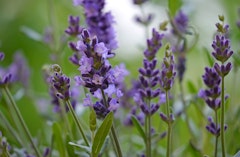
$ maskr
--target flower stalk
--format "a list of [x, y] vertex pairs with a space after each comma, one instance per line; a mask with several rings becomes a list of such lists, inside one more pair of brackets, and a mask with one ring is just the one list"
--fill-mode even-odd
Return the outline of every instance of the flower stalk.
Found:
[[7, 86], [6, 84], [4, 87], [3, 85], [3, 89], [7, 96], [11, 104], [11, 105], [16, 113], [17, 116], [20, 122], [21, 126], [22, 126], [27, 137], [31, 144], [31, 145], [33, 148], [37, 157], [41, 157], [42, 156], [39, 151], [33, 140], [32, 136], [22, 116], [19, 110], [15, 101], [14, 100], [12, 95]]

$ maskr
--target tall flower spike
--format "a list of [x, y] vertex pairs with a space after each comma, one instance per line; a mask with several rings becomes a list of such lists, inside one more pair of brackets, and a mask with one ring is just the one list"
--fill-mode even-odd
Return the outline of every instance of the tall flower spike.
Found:
[[144, 52], [145, 59], [143, 61], [143, 68], [139, 68], [139, 75], [140, 73], [139, 79], [141, 84], [141, 88], [140, 88], [138, 93], [136, 93], [135, 97], [135, 101], [139, 104], [142, 111], [144, 113], [147, 115], [152, 115], [157, 111], [160, 106], [163, 100], [159, 100], [159, 102], [155, 104], [152, 104], [152, 106], [148, 105], [145, 101], [147, 99], [151, 100], [157, 97], [161, 94], [160, 89], [156, 88], [158, 84], [159, 76], [158, 78], [159, 71], [160, 70], [156, 69], [157, 65], [156, 54], [161, 47], [162, 46], [162, 42], [163, 34], [158, 33], [154, 28], [152, 31], [152, 38], [147, 40], [148, 47], [147, 48]]
[[82, 0], [79, 4], [83, 6], [85, 11], [86, 22], [89, 30], [91, 34], [96, 35], [98, 38], [99, 42], [103, 42], [108, 50], [108, 57], [113, 57], [115, 53], [111, 52], [116, 49], [118, 46], [117, 44], [115, 31], [112, 24], [114, 23], [114, 20], [112, 15], [111, 12], [108, 12], [104, 13], [103, 11], [105, 4], [105, 0], [91, 1], [93, 0]]

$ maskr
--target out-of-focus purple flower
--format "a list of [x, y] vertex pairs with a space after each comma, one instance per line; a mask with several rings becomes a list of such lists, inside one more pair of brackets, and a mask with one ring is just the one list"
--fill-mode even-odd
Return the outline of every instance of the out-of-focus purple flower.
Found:
[[181, 53], [178, 58], [177, 69], [179, 81], [182, 82], [183, 78], [186, 68], [186, 59], [185, 55], [181, 55]]
[[135, 20], [136, 22], [145, 26], [148, 26], [152, 21], [154, 17], [153, 14], [148, 14], [147, 17], [135, 16]]
[[54, 39], [53, 35], [53, 31], [51, 27], [47, 27], [44, 32], [43, 35], [43, 42], [47, 44], [53, 44]]
[[187, 33], [188, 25], [189, 20], [187, 15], [181, 10], [176, 14], [176, 15], [174, 19], [173, 20], [173, 27], [174, 25], [173, 33], [176, 34], [183, 34]]
[[103, 42], [108, 50], [108, 57], [112, 57], [114, 54], [112, 51], [116, 49], [118, 47], [116, 39], [116, 35], [114, 29], [112, 25], [114, 22], [111, 12], [108, 12], [104, 13], [103, 11], [105, 4], [105, 0], [99, 0], [95, 1], [89, 0], [83, 0], [80, 2], [74, 2], [83, 6], [85, 11], [86, 21], [88, 28], [88, 29], [91, 33], [92, 34], [97, 36], [99, 41], [99, 42]]
[[[212, 134], [216, 136], [220, 136], [220, 125], [216, 125], [216, 124], [213, 119], [212, 117], [208, 117], [208, 125], [206, 127], [207, 130]], [[227, 127], [227, 125], [224, 125], [224, 131], [226, 131]]]
[[[0, 77], [1, 75], [0, 84], [2, 85], [10, 83], [17, 82], [22, 83], [25, 89], [27, 89], [29, 85], [30, 70], [28, 64], [27, 66], [27, 62], [24, 57], [20, 52], [18, 52], [14, 54], [14, 59], [12, 63], [6, 68], [0, 68]], [[2, 52], [2, 54], [2, 59], [4, 56]]]
[[163, 60], [162, 67], [161, 65], [160, 77], [159, 82], [160, 80], [160, 85], [164, 90], [168, 90], [173, 86], [175, 75], [176, 77], [175, 65], [174, 61], [174, 57], [172, 53], [171, 52], [170, 48], [167, 46], [164, 59]]
[[66, 33], [71, 36], [79, 36], [77, 35], [81, 34], [81, 32], [83, 28], [82, 27], [81, 28], [79, 24], [80, 20], [80, 17], [78, 16], [74, 17], [76, 16], [69, 16], [68, 23], [69, 21], [69, 25], [68, 27], [65, 31], [65, 33]]
[[149, 0], [133, 0], [133, 4], [137, 5], [141, 5], [148, 1]]
[[0, 61], [3, 61], [5, 56], [6, 55], [2, 52], [0, 52]]

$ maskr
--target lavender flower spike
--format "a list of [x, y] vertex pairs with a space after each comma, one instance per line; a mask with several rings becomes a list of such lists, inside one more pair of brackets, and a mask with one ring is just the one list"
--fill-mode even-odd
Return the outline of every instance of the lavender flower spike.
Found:
[[104, 13], [103, 11], [105, 4], [105, 0], [91, 1], [93, 0], [81, 0], [83, 1], [78, 1], [78, 4], [82, 5], [84, 7], [85, 11], [86, 22], [89, 30], [91, 34], [96, 35], [98, 38], [99, 42], [103, 42], [108, 50], [108, 57], [113, 57], [115, 53], [111, 52], [116, 49], [118, 47], [116, 39], [116, 35], [112, 24], [114, 23], [114, 20], [112, 15], [111, 12], [108, 12]]
[[162, 69], [160, 73], [160, 79], [159, 79], [161, 87], [165, 90], [169, 90], [172, 86], [174, 82], [174, 79], [176, 75], [174, 60], [174, 57], [171, 52], [170, 49], [169, 45], [167, 45], [166, 48], [165, 56], [163, 60], [162, 67], [161, 67]]
[[70, 79], [66, 76], [63, 74], [62, 73], [60, 66], [56, 65], [55, 63], [52, 67], [54, 74], [51, 78], [51, 81], [52, 85], [55, 89], [57, 91], [56, 96], [61, 99], [66, 100], [68, 100], [70, 97], [70, 90], [69, 92], [70, 84]]

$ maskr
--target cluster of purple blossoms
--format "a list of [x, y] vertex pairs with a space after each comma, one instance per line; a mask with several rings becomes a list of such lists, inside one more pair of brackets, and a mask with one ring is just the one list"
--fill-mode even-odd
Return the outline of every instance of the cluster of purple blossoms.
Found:
[[[218, 137], [219, 135], [220, 137], [220, 125], [216, 125], [216, 124], [213, 119], [212, 117], [208, 117], [208, 125], [206, 127], [207, 130], [212, 134]], [[228, 129], [227, 128], [227, 125], [224, 125], [224, 130]]]
[[[0, 81], [0, 85], [5, 85], [10, 83], [17, 82], [21, 83], [25, 89], [27, 89], [29, 85], [29, 82], [30, 70], [24, 57], [21, 53], [18, 52], [14, 54], [14, 59], [12, 63], [6, 68], [4, 68], [0, 67], [0, 77], [1, 75]], [[0, 61], [2, 61], [3, 60], [5, 55], [4, 54], [3, 52], [0, 52]]]
[[108, 49], [103, 42], [99, 42], [97, 36], [92, 36], [88, 30], [84, 29], [81, 34], [81, 39], [76, 43], [76, 48], [81, 55], [79, 62], [80, 67], [79, 68], [81, 75], [74, 78], [77, 84], [85, 87], [89, 89], [90, 93], [99, 100], [95, 103], [92, 103], [89, 95], [85, 100], [84, 105], [93, 107], [96, 113], [99, 118], [104, 118], [108, 112], [116, 110], [119, 106], [119, 98], [123, 95], [119, 87], [119, 85], [123, 80], [128, 73], [123, 65], [117, 66], [113, 69], [108, 60], [110, 54]]
[[[52, 65], [50, 68], [44, 69], [47, 71], [44, 71], [46, 83], [50, 84], [49, 89], [49, 93], [51, 97], [51, 104], [55, 105], [54, 106], [53, 111], [56, 112], [60, 112], [61, 110], [61, 103], [65, 103], [66, 102], [61, 102], [61, 100], [70, 100], [71, 98], [71, 103], [74, 109], [76, 106], [77, 101], [73, 98], [73, 94], [70, 90], [70, 78], [66, 76], [66, 75], [62, 73], [60, 66], [55, 64], [56, 65]], [[66, 104], [65, 107], [66, 111], [68, 111], [69, 110]]]
[[81, 34], [81, 32], [83, 28], [82, 27], [81, 28], [79, 24], [80, 22], [80, 17], [78, 16], [74, 17], [76, 16], [69, 16], [68, 22], [69, 24], [68, 28], [65, 30], [65, 34], [66, 33], [71, 36], [79, 36], [77, 35]]
[[[68, 23], [69, 21], [69, 25], [68, 27], [65, 31], [65, 33], [66, 33], [71, 36], [74, 37], [80, 37], [83, 29], [79, 24], [80, 22], [80, 17], [76, 16], [69, 16]], [[69, 59], [73, 64], [79, 66], [79, 61], [81, 57], [81, 55], [77, 48], [75, 47], [77, 46], [76, 43], [72, 42], [71, 43], [70, 41], [69, 46], [74, 53], [73, 54]]]
[[139, 71], [140, 75], [139, 78], [141, 85], [138, 92], [134, 97], [134, 98], [136, 102], [140, 107], [142, 111], [145, 115], [153, 115], [159, 108], [163, 100], [159, 99], [159, 102], [151, 104], [147, 104], [147, 102], [155, 98], [159, 98], [161, 94], [162, 94], [159, 88], [157, 88], [157, 85], [159, 85], [159, 71], [160, 70], [156, 69], [157, 64], [157, 61], [155, 57], [157, 52], [161, 48], [163, 35], [158, 33], [154, 28], [152, 31], [152, 38], [147, 40], [147, 43], [148, 47], [144, 52], [145, 59], [143, 61], [143, 68], [140, 68]]
[[92, 35], [96, 35], [98, 38], [99, 42], [103, 42], [108, 50], [108, 57], [113, 57], [115, 53], [111, 52], [116, 49], [118, 47], [116, 39], [116, 35], [112, 24], [114, 23], [114, 20], [112, 15], [111, 12], [108, 12], [104, 13], [103, 11], [105, 4], [105, 0], [74, 0], [74, 4], [76, 5], [80, 5], [84, 7], [86, 20], [87, 26], [89, 31]]
[[200, 91], [199, 96], [204, 99], [208, 106], [215, 111], [216, 111], [220, 108], [221, 100], [219, 97], [221, 93], [220, 82], [221, 84], [221, 78], [218, 74], [214, 68], [205, 67], [205, 73], [202, 77], [205, 84], [208, 88], [209, 89], [201, 90]]
[[172, 29], [172, 33], [176, 35], [180, 35], [180, 36], [187, 33], [188, 31], [188, 29], [189, 25], [188, 27], [189, 20], [187, 15], [181, 10], [176, 14], [176, 15], [173, 20], [172, 22], [174, 23], [172, 24], [174, 28]]

